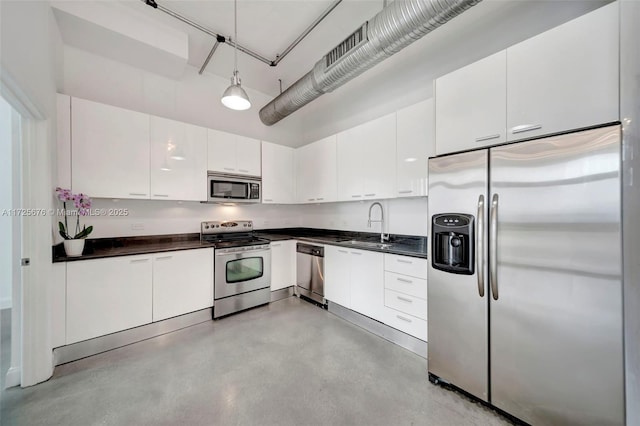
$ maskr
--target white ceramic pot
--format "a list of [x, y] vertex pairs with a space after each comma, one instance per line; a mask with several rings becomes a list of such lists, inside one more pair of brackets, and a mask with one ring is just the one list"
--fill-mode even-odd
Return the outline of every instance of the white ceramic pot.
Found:
[[64, 244], [65, 252], [68, 257], [76, 257], [81, 256], [84, 248], [85, 243], [85, 239], [72, 239], [68, 240], [64, 240]]

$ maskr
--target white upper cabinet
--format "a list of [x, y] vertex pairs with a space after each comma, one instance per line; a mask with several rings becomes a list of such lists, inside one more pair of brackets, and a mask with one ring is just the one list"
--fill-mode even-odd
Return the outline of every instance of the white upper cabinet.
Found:
[[208, 129], [208, 170], [216, 172], [257, 176], [261, 176], [261, 144], [259, 140], [211, 129]]
[[120, 198], [149, 198], [150, 179], [149, 158], [150, 154], [149, 137], [149, 115], [72, 97], [72, 192], [81, 192], [93, 197]]
[[199, 201], [206, 201], [207, 195], [206, 185], [207, 171], [207, 129], [185, 123], [158, 117], [150, 116], [150, 123], [151, 171], [150, 178], [151, 190], [150, 195], [152, 199]]
[[396, 166], [397, 172], [396, 197], [403, 197], [426, 196], [428, 192], [428, 157], [435, 155], [434, 101], [432, 97], [419, 103], [397, 111], [396, 138]]
[[262, 203], [268, 203], [289, 204], [294, 202], [295, 187], [294, 182], [295, 178], [294, 173], [294, 149], [292, 148], [262, 141]]
[[337, 157], [338, 201], [351, 201], [361, 199], [374, 199], [391, 198], [395, 196], [396, 167], [396, 114], [393, 113], [371, 121], [340, 133], [337, 136]]
[[502, 51], [464, 67], [437, 79], [435, 83], [436, 98], [435, 103], [436, 155], [473, 149], [506, 141], [506, 92], [507, 88], [506, 77], [506, 52]]
[[333, 135], [295, 150], [295, 160], [297, 188], [296, 198], [299, 203], [312, 203], [336, 201], [337, 195], [337, 187], [336, 136]]
[[63, 188], [71, 188], [72, 185], [71, 180], [71, 99], [69, 95], [57, 94], [57, 157], [57, 173], [56, 186]]
[[507, 118], [508, 140], [527, 138], [595, 125], [619, 120], [618, 97], [619, 84], [618, 3], [616, 2], [582, 16], [507, 49]]

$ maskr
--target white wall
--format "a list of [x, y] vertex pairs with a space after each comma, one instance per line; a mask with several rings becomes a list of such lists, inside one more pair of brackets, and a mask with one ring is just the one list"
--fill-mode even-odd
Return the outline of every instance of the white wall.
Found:
[[[27, 123], [33, 144], [23, 144], [23, 152], [29, 184], [24, 196], [22, 207], [49, 209], [53, 204], [52, 169], [55, 163], [55, 140], [56, 92], [60, 81], [62, 61], [59, 55], [61, 39], [49, 3], [45, 1], [24, 1], [2, 0], [0, 4], [0, 65], [2, 70], [3, 94], [11, 90], [22, 105], [14, 106], [20, 113], [33, 115], [33, 123]], [[14, 349], [25, 348], [21, 354], [22, 386], [29, 386], [48, 379], [53, 371], [50, 332], [49, 280], [51, 276], [51, 217], [38, 217], [23, 219], [25, 237], [24, 252], [31, 260], [30, 268], [23, 268], [24, 280], [22, 287], [22, 331], [14, 329], [14, 324], [19, 324], [14, 315], [12, 322], [12, 341], [21, 334], [22, 345], [12, 345], [12, 370], [16, 365]]]
[[69, 95], [202, 126], [247, 136], [276, 143], [286, 144], [297, 140], [301, 130], [296, 120], [278, 126], [270, 127], [264, 126], [260, 121], [257, 113], [259, 106], [266, 104], [271, 98], [264, 94], [245, 87], [253, 105], [251, 109], [246, 111], [237, 111], [229, 110], [221, 104], [220, 97], [229, 84], [229, 80], [207, 73], [199, 76], [197, 68], [188, 66], [182, 79], [174, 80], [78, 49], [68, 46], [64, 46], [64, 86], [61, 92]]
[[[329, 203], [323, 204], [309, 204], [301, 206], [301, 222], [303, 227], [345, 230], [363, 232], [380, 232], [380, 223], [373, 223], [371, 228], [367, 228], [368, 212], [372, 201], [360, 201], [356, 202]], [[422, 198], [393, 199], [380, 201], [384, 207], [385, 221], [385, 233], [427, 236], [427, 197]], [[375, 207], [371, 218], [375, 220], [380, 218], [379, 208]]]
[[13, 218], [9, 215], [5, 215], [5, 210], [10, 210], [12, 207], [12, 176], [13, 172], [12, 161], [12, 127], [11, 123], [12, 115], [12, 109], [0, 96], [0, 235], [5, 236], [0, 243], [0, 309], [11, 308], [12, 296], [12, 240], [10, 237], [12, 234], [12, 222]]
[[180, 202], [148, 200], [120, 200], [116, 202], [108, 199], [94, 199], [92, 209], [106, 209], [108, 214], [109, 209], [127, 209], [129, 213], [125, 216], [102, 216], [81, 218], [81, 224], [94, 225], [94, 231], [89, 238], [98, 238], [145, 235], [153, 235], [200, 232], [200, 222], [214, 220], [253, 220], [255, 229], [290, 227], [301, 226], [300, 206], [247, 204], [243, 205], [228, 206], [219, 204], [203, 204], [196, 202]]

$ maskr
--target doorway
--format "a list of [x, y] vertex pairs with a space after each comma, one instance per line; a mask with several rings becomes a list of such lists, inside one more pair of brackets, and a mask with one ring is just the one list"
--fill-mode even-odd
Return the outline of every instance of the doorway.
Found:
[[0, 97], [0, 234], [7, 237], [0, 239], [0, 388], [15, 386], [20, 384], [21, 358], [20, 332], [21, 320], [21, 299], [20, 295], [21, 281], [20, 259], [21, 255], [21, 221], [19, 213], [21, 194], [21, 169], [20, 116], [4, 98]]

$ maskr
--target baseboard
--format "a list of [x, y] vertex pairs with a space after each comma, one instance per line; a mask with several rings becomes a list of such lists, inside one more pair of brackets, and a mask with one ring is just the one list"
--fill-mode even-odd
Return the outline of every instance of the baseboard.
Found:
[[13, 308], [12, 307], [12, 299], [10, 298], [1, 298], [0, 301], [0, 310]]
[[406, 349], [426, 359], [427, 357], [428, 344], [426, 342], [400, 331], [385, 324], [368, 317], [335, 303], [329, 302], [328, 307], [328, 311], [374, 334]]
[[18, 386], [21, 384], [21, 368], [19, 367], [11, 367], [8, 371], [6, 375], [5, 386], [5, 388], [8, 388]]
[[272, 291], [271, 294], [271, 300], [269, 301], [273, 302], [290, 297], [294, 295], [294, 288], [295, 287], [292, 286], [281, 289]]

